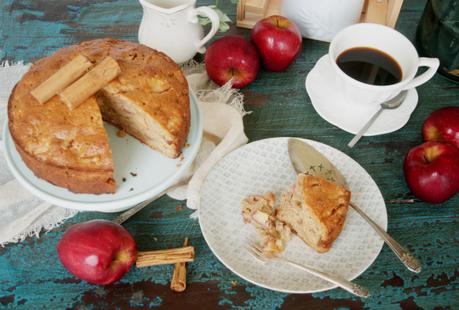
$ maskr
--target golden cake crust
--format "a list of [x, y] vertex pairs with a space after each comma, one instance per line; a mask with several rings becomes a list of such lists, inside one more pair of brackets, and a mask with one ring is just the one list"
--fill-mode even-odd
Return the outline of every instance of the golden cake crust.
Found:
[[285, 223], [307, 244], [320, 253], [329, 251], [333, 243], [343, 229], [348, 210], [351, 194], [346, 188], [330, 182], [322, 178], [303, 174], [299, 174], [295, 183], [292, 189], [283, 193], [280, 206], [276, 210], [276, 217]]
[[330, 182], [322, 178], [313, 176], [308, 176], [303, 174], [298, 176], [297, 186], [300, 186], [303, 192], [304, 203], [308, 205], [310, 209], [315, 215], [324, 228], [326, 235], [324, 239], [323, 237], [317, 246], [323, 250], [328, 251], [334, 241], [342, 231], [348, 210], [351, 194], [348, 190], [341, 186]]
[[40, 84], [78, 54], [82, 54], [95, 64], [107, 56], [114, 58], [121, 68], [121, 74], [108, 85], [123, 95], [131, 98], [163, 128], [172, 138], [166, 142], [175, 148], [174, 156], [178, 156], [188, 134], [190, 118], [187, 82], [179, 67], [166, 55], [142, 45], [131, 42], [107, 39], [99, 39], [83, 43], [59, 50], [51, 56], [42, 59], [35, 63], [18, 83], [10, 96], [8, 107], [8, 124], [10, 132], [17, 149], [27, 166], [39, 177], [59, 186], [65, 187], [75, 192], [94, 193], [109, 193], [115, 191], [115, 183], [113, 179], [113, 165], [111, 152], [103, 125], [101, 113], [95, 96], [91, 97], [74, 110], [70, 110], [56, 95], [42, 106], [31, 96], [30, 91]]

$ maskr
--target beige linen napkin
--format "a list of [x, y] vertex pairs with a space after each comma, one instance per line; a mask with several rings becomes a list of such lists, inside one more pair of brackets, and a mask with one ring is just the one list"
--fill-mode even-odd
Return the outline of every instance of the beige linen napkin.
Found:
[[[168, 193], [171, 197], [182, 200], [187, 199], [187, 206], [194, 209], [198, 208], [200, 187], [204, 179], [215, 163], [226, 154], [243, 144], [247, 143], [247, 138], [244, 133], [242, 119], [245, 114], [242, 94], [230, 88], [230, 83], [218, 89], [209, 79], [202, 64], [191, 63], [184, 67], [191, 89], [196, 93], [204, 116], [204, 137], [196, 159], [180, 182], [188, 184], [175, 188]], [[77, 211], [54, 206], [35, 197], [28, 192], [16, 181], [7, 168], [3, 153], [3, 141], [0, 141], [0, 215], [0, 247], [8, 243], [21, 241], [28, 236], [34, 235], [38, 237], [42, 230], [48, 231], [58, 226], [67, 219], [75, 215]], [[7, 102], [12, 89], [16, 83], [28, 69], [30, 65], [2, 63], [0, 67], [0, 123], [2, 130], [7, 114]]]
[[204, 116], [204, 133], [202, 143], [196, 159], [192, 166], [182, 179], [182, 181], [189, 179], [188, 184], [176, 188], [168, 192], [169, 197], [179, 200], [187, 200], [187, 207], [194, 209], [199, 209], [200, 193], [201, 186], [205, 178], [217, 161], [230, 152], [242, 145], [247, 143], [248, 139], [245, 134], [242, 118], [246, 113], [243, 107], [243, 96], [237, 91], [231, 88], [231, 84], [228, 83], [220, 88], [216, 87], [209, 79], [202, 65], [195, 65], [191, 71], [184, 68], [191, 89], [196, 90], [197, 99]]
[[[34, 235], [38, 236], [42, 229], [46, 231], [58, 226], [66, 219], [75, 215], [78, 211], [53, 206], [35, 197], [23, 188], [14, 178], [9, 171], [5, 161], [3, 140], [0, 140], [0, 245], [1, 247], [8, 243], [21, 241], [28, 236]], [[24, 65], [20, 63], [10, 66], [7, 62], [0, 65], [0, 123], [2, 132], [7, 115], [7, 104], [9, 96], [14, 86], [17, 82], [28, 69], [30, 65]]]

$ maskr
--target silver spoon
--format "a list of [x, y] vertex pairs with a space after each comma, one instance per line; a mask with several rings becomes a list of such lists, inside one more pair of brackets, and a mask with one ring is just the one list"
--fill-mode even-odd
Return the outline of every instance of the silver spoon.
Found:
[[363, 135], [369, 128], [378, 117], [384, 109], [395, 109], [399, 107], [403, 102], [406, 97], [407, 93], [407, 90], [401, 92], [397, 95], [391, 99], [380, 104], [380, 108], [370, 119], [360, 130], [348, 144], [348, 147], [352, 148], [361, 138]]

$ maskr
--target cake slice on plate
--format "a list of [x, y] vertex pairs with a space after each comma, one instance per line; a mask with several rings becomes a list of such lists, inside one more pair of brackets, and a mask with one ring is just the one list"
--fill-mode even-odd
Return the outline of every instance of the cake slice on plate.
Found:
[[303, 241], [317, 251], [321, 253], [329, 251], [333, 243], [343, 229], [348, 210], [351, 194], [346, 188], [318, 177], [301, 174], [297, 178], [296, 182], [291, 191], [283, 194], [281, 203], [276, 212], [276, 217], [281, 221], [288, 225]]

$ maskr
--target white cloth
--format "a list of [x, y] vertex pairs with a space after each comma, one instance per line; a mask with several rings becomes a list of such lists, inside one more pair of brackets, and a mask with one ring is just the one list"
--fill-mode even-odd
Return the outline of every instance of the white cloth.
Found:
[[233, 150], [249, 141], [244, 132], [242, 117], [246, 114], [243, 107], [243, 98], [241, 94], [233, 89], [229, 83], [220, 88], [211, 83], [202, 65], [193, 66], [191, 72], [184, 68], [191, 89], [196, 90], [199, 104], [204, 116], [204, 135], [200, 150], [194, 163], [181, 180], [190, 180], [187, 184], [176, 188], [167, 193], [169, 196], [178, 200], [187, 200], [187, 207], [194, 209], [198, 209], [200, 200], [200, 188], [205, 178], [217, 161]]
[[[183, 68], [191, 88], [197, 95], [204, 117], [204, 134], [202, 143], [196, 159], [179, 183], [184, 184], [171, 189], [168, 195], [175, 199], [182, 200], [187, 199], [187, 207], [194, 209], [198, 209], [200, 199], [199, 195], [202, 182], [215, 163], [225, 155], [248, 141], [244, 131], [242, 118], [246, 113], [243, 107], [243, 95], [231, 88], [229, 83], [220, 88], [210, 81], [202, 64], [191, 63]], [[6, 165], [3, 153], [3, 141], [0, 141], [0, 214], [0, 245], [3, 246], [8, 243], [21, 241], [28, 236], [34, 235], [38, 237], [43, 228], [46, 231], [58, 226], [67, 219], [75, 215], [78, 211], [53, 206], [34, 197], [19, 184], [10, 173]], [[29, 66], [21, 63], [10, 65], [5, 63], [0, 65], [0, 125], [3, 126], [7, 113], [7, 102], [12, 89], [16, 83], [27, 70]]]
[[[78, 211], [53, 206], [33, 196], [20, 185], [9, 172], [4, 158], [3, 141], [0, 141], [0, 243], [1, 247], [7, 243], [21, 241], [28, 236], [34, 235], [38, 236], [42, 229], [46, 231], [58, 226], [66, 219], [75, 215]], [[7, 116], [7, 104], [10, 93], [16, 83], [28, 69], [29, 65], [18, 64], [9, 66], [8, 63], [0, 64], [0, 122], [2, 129]]]

